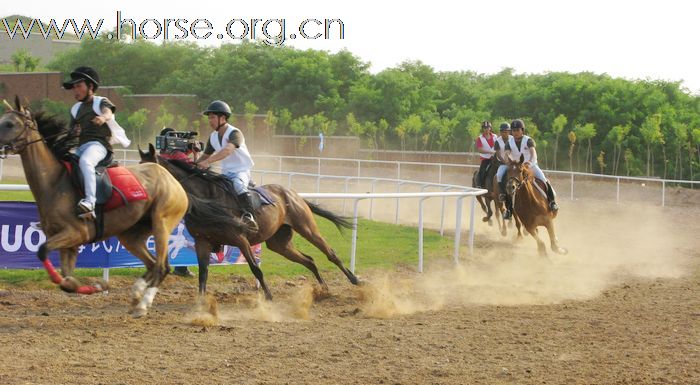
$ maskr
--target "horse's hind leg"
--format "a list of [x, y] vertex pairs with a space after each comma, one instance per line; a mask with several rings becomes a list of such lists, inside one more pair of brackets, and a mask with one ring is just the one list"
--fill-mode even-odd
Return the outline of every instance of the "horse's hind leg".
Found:
[[202, 296], [206, 294], [206, 288], [208, 277], [209, 258], [212, 251], [212, 246], [208, 241], [200, 239], [195, 239], [195, 248], [197, 256], [199, 269], [198, 273], [199, 293]]
[[305, 224], [300, 226], [294, 226], [294, 230], [325, 254], [329, 260], [333, 263], [344, 273], [351, 283], [355, 285], [359, 284], [359, 281], [355, 275], [346, 268], [344, 266], [342, 262], [337, 256], [334, 250], [327, 243], [320, 233], [313, 218], [310, 214]]
[[293, 233], [291, 227], [287, 225], [283, 225], [273, 236], [265, 242], [269, 249], [281, 255], [289, 260], [300, 264], [304, 266], [313, 273], [320, 285], [327, 291], [328, 289], [327, 285], [320, 275], [317, 267], [314, 262], [312, 257], [302, 253], [293, 246], [292, 239]]
[[140, 259], [144, 264], [147, 270], [145, 274], [136, 280], [132, 288], [132, 300], [130, 312], [136, 316], [140, 316], [145, 315], [146, 308], [137, 312], [137, 307], [141, 302], [143, 298], [144, 292], [148, 286], [147, 282], [152, 279], [152, 271], [155, 264], [155, 259], [146, 246], [146, 241], [150, 235], [150, 228], [145, 225], [138, 225], [119, 235], [118, 238], [122, 245], [133, 255]]

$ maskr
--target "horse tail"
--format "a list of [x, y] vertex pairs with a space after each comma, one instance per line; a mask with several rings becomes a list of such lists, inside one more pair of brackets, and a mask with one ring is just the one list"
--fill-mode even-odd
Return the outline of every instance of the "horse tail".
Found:
[[200, 198], [188, 192], [187, 193], [189, 205], [185, 218], [186, 223], [190, 223], [198, 226], [209, 227], [214, 225], [228, 229], [234, 229], [234, 231], [244, 233], [247, 229], [247, 225], [234, 216], [229, 213], [225, 210], [214, 200]]
[[350, 229], [354, 228], [353, 222], [352, 224], [349, 219], [338, 215], [328, 210], [321, 207], [321, 206], [311, 202], [307, 200], [304, 200], [314, 214], [318, 215], [330, 221], [341, 231], [345, 228]]

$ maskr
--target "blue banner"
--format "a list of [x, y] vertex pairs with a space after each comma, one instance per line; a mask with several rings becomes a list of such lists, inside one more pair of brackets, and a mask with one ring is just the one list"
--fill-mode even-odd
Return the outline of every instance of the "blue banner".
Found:
[[[35, 203], [29, 202], [0, 202], [0, 268], [22, 269], [43, 268], [37, 257], [38, 247], [45, 242], [46, 236], [39, 227], [39, 220], [38, 213]], [[77, 261], [77, 268], [99, 268], [132, 267], [143, 266], [142, 262], [127, 251], [115, 237], [103, 241], [80, 246]], [[168, 258], [171, 266], [178, 266], [197, 265], [197, 259], [194, 247], [194, 241], [182, 221], [172, 233], [168, 245]], [[238, 248], [230, 246], [224, 246], [222, 252], [210, 254], [210, 264], [231, 264], [246, 263], [245, 259]], [[54, 251], [48, 256], [57, 267], [59, 263], [59, 253]], [[254, 245], [252, 249], [256, 259], [260, 258], [262, 249], [260, 245]], [[155, 254], [155, 246], [152, 235], [147, 241], [147, 248]]]

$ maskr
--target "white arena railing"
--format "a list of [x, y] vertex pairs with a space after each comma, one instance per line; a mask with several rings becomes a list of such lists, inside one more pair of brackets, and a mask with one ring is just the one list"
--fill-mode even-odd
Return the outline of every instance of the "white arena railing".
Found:
[[[460, 252], [463, 198], [471, 196], [469, 234], [468, 241], [469, 253], [473, 255], [474, 233], [474, 219], [476, 207], [476, 196], [483, 194], [486, 190], [476, 189], [460, 186], [454, 186], [423, 184], [419, 182], [405, 181], [398, 181], [399, 190], [402, 184], [415, 183], [423, 185], [422, 189], [431, 186], [438, 186], [451, 189], [456, 188], [463, 190], [459, 192], [454, 191], [424, 192], [403, 193], [399, 192], [391, 193], [299, 193], [305, 199], [348, 199], [354, 201], [353, 224], [350, 259], [350, 269], [354, 274], [356, 263], [357, 237], [357, 226], [359, 214], [359, 202], [368, 199], [396, 199], [396, 219], [398, 223], [398, 201], [403, 198], [419, 198], [418, 211], [418, 271], [423, 273], [423, 238], [424, 228], [423, 203], [426, 199], [439, 197], [443, 198], [441, 220], [441, 235], [443, 235], [444, 214], [445, 204], [444, 200], [449, 197], [456, 198], [456, 206], [455, 210], [456, 216], [453, 258], [456, 264], [459, 260]], [[0, 191], [29, 191], [29, 186], [16, 184], [0, 184]], [[288, 175], [288, 182], [291, 186], [292, 177], [305, 175], [300, 173], [293, 173]], [[344, 178], [347, 182], [348, 177], [324, 176], [314, 176], [320, 180], [324, 178]], [[374, 178], [374, 181], [384, 180], [389, 181], [395, 181], [390, 179]], [[265, 173], [261, 172], [261, 179]], [[371, 178], [358, 178], [362, 180]]]

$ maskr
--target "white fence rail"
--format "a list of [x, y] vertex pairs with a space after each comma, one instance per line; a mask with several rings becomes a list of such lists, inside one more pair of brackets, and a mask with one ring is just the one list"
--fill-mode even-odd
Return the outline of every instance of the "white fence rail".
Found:
[[[396, 219], [398, 223], [398, 216], [399, 200], [407, 198], [419, 198], [418, 211], [418, 271], [423, 273], [424, 258], [423, 253], [424, 227], [423, 202], [430, 198], [442, 198], [441, 229], [441, 236], [443, 232], [445, 203], [445, 198], [456, 198], [456, 215], [453, 259], [457, 264], [460, 254], [462, 209], [464, 197], [471, 197], [469, 234], [468, 241], [469, 253], [473, 254], [474, 232], [474, 218], [476, 206], [476, 196], [483, 194], [487, 190], [467, 188], [459, 186], [452, 186], [438, 185], [444, 188], [458, 188], [464, 191], [457, 192], [443, 191], [439, 192], [387, 193], [299, 193], [303, 197], [309, 199], [348, 199], [353, 201], [353, 226], [350, 257], [350, 269], [354, 274], [356, 263], [357, 237], [358, 230], [357, 226], [359, 215], [359, 202], [363, 200], [386, 199], [396, 199]], [[0, 191], [29, 191], [28, 185], [12, 184], [0, 185]], [[352, 178], [332, 176], [312, 175], [319, 181], [323, 178], [344, 178], [346, 182], [345, 186], [347, 192], [347, 180]], [[309, 176], [301, 173], [289, 173], [287, 180], [289, 185], [291, 186], [293, 176]], [[403, 184], [416, 183], [411, 181], [397, 181], [389, 179], [374, 178], [375, 182], [380, 180], [400, 182], [399, 187]], [[422, 184], [422, 190], [426, 187], [435, 186], [432, 184]], [[261, 173], [261, 182], [264, 175], [271, 173], [280, 174], [277, 172]], [[368, 178], [353, 178], [356, 179], [370, 179]], [[316, 183], [319, 189], [320, 183]]]

